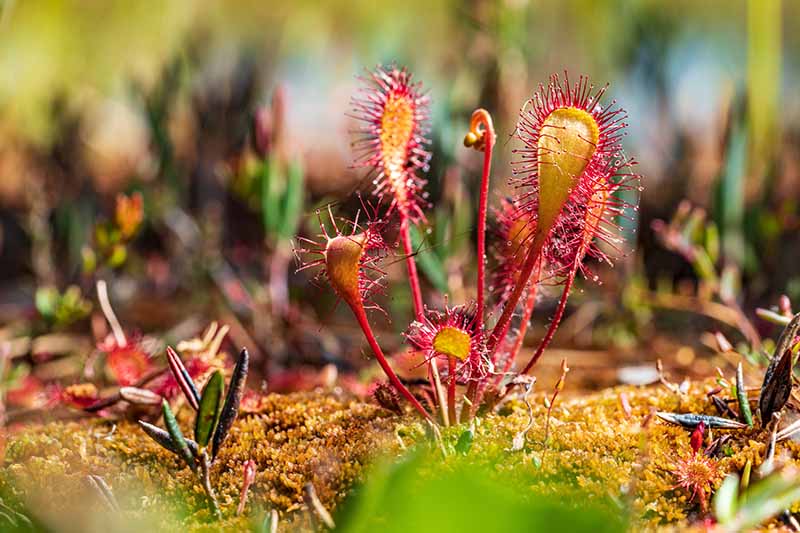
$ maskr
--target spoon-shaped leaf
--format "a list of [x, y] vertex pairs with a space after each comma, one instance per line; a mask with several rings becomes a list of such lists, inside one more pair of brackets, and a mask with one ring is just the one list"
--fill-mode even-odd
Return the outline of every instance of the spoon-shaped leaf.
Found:
[[196, 419], [195, 432], [195, 439], [200, 447], [204, 447], [208, 445], [218, 420], [224, 383], [224, 378], [220, 370], [214, 372], [203, 390]]
[[196, 467], [194, 457], [185, 438], [184, 437], [175, 417], [167, 401], [163, 399], [162, 404], [162, 408], [165, 424], [172, 442], [177, 447], [178, 453], [193, 471]]
[[240, 403], [244, 392], [249, 366], [249, 353], [245, 347], [241, 351], [232, 374], [225, 402], [221, 412], [218, 425], [214, 434], [212, 446], [212, 459], [215, 458], [220, 448], [228, 434], [238, 414]]

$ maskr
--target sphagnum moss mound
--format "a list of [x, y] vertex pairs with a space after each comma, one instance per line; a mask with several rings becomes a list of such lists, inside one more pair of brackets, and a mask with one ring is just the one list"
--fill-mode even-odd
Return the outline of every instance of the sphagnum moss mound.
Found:
[[[637, 529], [683, 526], [698, 516], [699, 505], [677, 486], [673, 471], [676, 462], [690, 452], [690, 431], [652, 418], [644, 428], [642, 423], [655, 410], [712, 414], [715, 409], [705, 394], [716, 385], [711, 381], [693, 383], [687, 395], [679, 395], [660, 387], [618, 387], [587, 396], [561, 399], [553, 406], [548, 445], [544, 446], [546, 410], [541, 393], [528, 398], [534, 420], [521, 451], [511, 451], [513, 438], [529, 424], [528, 404], [516, 399], [504, 405], [499, 412], [477, 419], [472, 446], [466, 454], [452, 452], [463, 427], [444, 428], [443, 448], [452, 451], [442, 458], [439, 446], [431, 447], [430, 469], [449, 469], [464, 465], [489, 466], [498, 478], [525, 491], [532, 499], [542, 494], [577, 494], [600, 502], [631, 502]], [[241, 526], [246, 518], [232, 519], [241, 486], [242, 464], [252, 458], [259, 469], [250, 493], [247, 514], [257, 507], [278, 509], [298, 529], [306, 526], [302, 488], [311, 481], [323, 505], [332, 511], [345, 498], [354, 482], [363, 478], [366, 466], [380, 454], [395, 455], [424, 436], [420, 420], [392, 416], [374, 405], [321, 393], [264, 396], [256, 412], [238, 419], [212, 473], [228, 526]], [[180, 466], [178, 457], [157, 446], [132, 423], [93, 422], [89, 423], [53, 423], [9, 437], [2, 480], [5, 489], [38, 508], [53, 512], [66, 511], [85, 491], [84, 478], [89, 473], [103, 476], [118, 494], [137, 494], [137, 505], [122, 503], [122, 508], [174, 512], [176, 505], [186, 508], [183, 526], [199, 527], [212, 517], [201, 488], [189, 470]], [[721, 473], [739, 472], [750, 459], [755, 469], [764, 458], [766, 433], [758, 428], [735, 431], [718, 463]], [[799, 445], [791, 441], [778, 444], [778, 453], [794, 460], [800, 451]], [[626, 412], [619, 399], [624, 393], [631, 408]]]
[[[307, 393], [288, 395], [269, 395], [260, 400], [257, 413], [241, 417], [232, 428], [228, 443], [221, 450], [211, 476], [226, 517], [232, 515], [238, 502], [243, 464], [250, 458], [258, 465], [256, 479], [250, 490], [248, 512], [257, 507], [274, 508], [286, 514], [303, 506], [303, 486], [312, 482], [323, 505], [332, 510], [343, 499], [348, 489], [361, 475], [368, 457], [376, 450], [388, 448], [384, 441], [391, 437], [394, 422], [381, 408], [333, 395]], [[202, 488], [193, 473], [181, 463], [181, 459], [156, 444], [132, 422], [111, 423], [98, 420], [90, 423], [53, 423], [26, 430], [9, 438], [1, 480], [5, 489], [28, 504], [28, 510], [48, 514], [67, 512], [86, 495], [84, 476], [96, 474], [104, 478], [117, 494], [138, 495], [126, 505], [121, 497], [123, 509], [141, 509], [144, 515], [154, 512], [172, 514], [183, 506], [188, 514], [183, 525], [203, 524], [212, 518]], [[182, 428], [189, 430], [187, 416], [179, 416]]]

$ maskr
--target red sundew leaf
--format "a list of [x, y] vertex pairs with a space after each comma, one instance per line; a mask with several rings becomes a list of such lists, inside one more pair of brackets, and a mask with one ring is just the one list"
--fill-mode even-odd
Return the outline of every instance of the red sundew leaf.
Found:
[[61, 401], [69, 406], [82, 409], [88, 407], [96, 402], [98, 398], [98, 391], [94, 384], [87, 383], [77, 384], [66, 387], [61, 393]]
[[149, 357], [141, 348], [138, 343], [130, 342], [124, 347], [116, 347], [108, 352], [106, 363], [110, 372], [119, 385], [125, 386], [133, 385], [153, 367]]
[[189, 404], [193, 409], [198, 410], [199, 408], [200, 395], [189, 373], [176, 352], [169, 346], [167, 348], [167, 356], [170, 369], [177, 383], [187, 400]]
[[690, 444], [694, 454], [698, 452], [702, 446], [704, 438], [705, 430], [706, 428], [704, 422], [701, 421], [694, 430], [691, 435]]

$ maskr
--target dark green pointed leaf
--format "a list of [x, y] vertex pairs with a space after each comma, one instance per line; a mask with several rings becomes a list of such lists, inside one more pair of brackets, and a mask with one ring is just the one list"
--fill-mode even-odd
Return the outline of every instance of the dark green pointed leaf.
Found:
[[196, 467], [194, 457], [185, 438], [184, 437], [175, 417], [167, 401], [163, 399], [162, 406], [163, 415], [166, 427], [172, 442], [177, 447], [178, 453], [193, 471]]
[[739, 421], [714, 416], [699, 414], [688, 413], [682, 414], [666, 412], [656, 412], [656, 416], [667, 422], [689, 428], [695, 428], [702, 422], [706, 427], [714, 429], [742, 429], [748, 427]]
[[[158, 427], [143, 421], [139, 420], [138, 423], [144, 432], [149, 436], [157, 443], [166, 449], [180, 456], [181, 454], [178, 446], [172, 440], [170, 434], [166, 431]], [[184, 439], [193, 455], [196, 457], [198, 452], [198, 446], [192, 439]]]
[[232, 374], [230, 383], [225, 402], [220, 414], [219, 421], [214, 435], [212, 449], [212, 458], [215, 458], [221, 446], [228, 434], [238, 414], [240, 403], [244, 392], [249, 366], [249, 354], [246, 348], [242, 348], [240, 354]]
[[197, 415], [195, 429], [195, 439], [200, 447], [204, 447], [208, 445], [218, 420], [224, 383], [224, 379], [222, 373], [218, 369], [211, 377], [205, 386], [203, 390]]
[[743, 370], [741, 362], [737, 366], [736, 380], [737, 398], [739, 403], [740, 413], [742, 421], [750, 427], [753, 425], [751, 409], [750, 408], [749, 401], [743, 379]]

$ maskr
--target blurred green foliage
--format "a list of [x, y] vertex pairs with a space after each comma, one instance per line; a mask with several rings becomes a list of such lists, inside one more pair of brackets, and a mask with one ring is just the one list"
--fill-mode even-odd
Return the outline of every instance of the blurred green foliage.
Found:
[[498, 531], [526, 531], [621, 532], [626, 530], [621, 514], [592, 502], [556, 496], [530, 496], [498, 481], [478, 467], [463, 466], [452, 469], [440, 468], [436, 459], [413, 453], [401, 461], [384, 465], [371, 472], [365, 485], [358, 487], [337, 518], [338, 530], [350, 533], [380, 531], [384, 532], [459, 533]]

